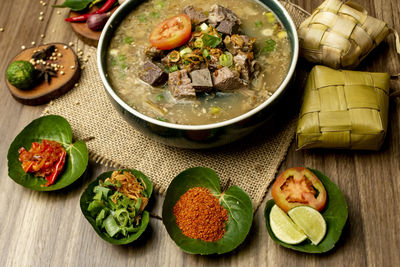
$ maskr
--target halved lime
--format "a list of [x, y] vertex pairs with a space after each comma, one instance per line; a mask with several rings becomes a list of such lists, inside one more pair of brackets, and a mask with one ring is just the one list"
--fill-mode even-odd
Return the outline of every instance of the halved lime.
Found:
[[274, 205], [271, 210], [270, 215], [270, 223], [271, 229], [276, 237], [283, 242], [290, 244], [298, 244], [304, 241], [307, 237], [293, 222], [284, 211], [280, 209], [277, 205]]
[[326, 233], [327, 227], [326, 222], [322, 215], [318, 211], [313, 208], [309, 206], [298, 206], [289, 210], [288, 213], [289, 216], [293, 221], [305, 234], [311, 240], [312, 244], [316, 245], [320, 243], [324, 237]]

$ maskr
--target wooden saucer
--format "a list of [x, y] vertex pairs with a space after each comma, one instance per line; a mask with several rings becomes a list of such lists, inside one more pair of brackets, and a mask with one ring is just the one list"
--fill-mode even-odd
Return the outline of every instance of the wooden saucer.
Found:
[[[102, 31], [94, 31], [88, 28], [86, 22], [87, 21], [83, 22], [67, 22], [70, 23], [73, 30], [80, 39], [85, 43], [92, 46], [97, 47], [98, 42]], [[82, 15], [82, 13], [76, 12], [71, 10], [68, 16], [69, 17], [76, 17]], [[94, 6], [86, 13], [91, 13], [96, 11], [99, 7]], [[111, 10], [111, 15], [118, 7], [119, 6], [115, 7]]]
[[[39, 50], [44, 49], [51, 45], [55, 45], [58, 50], [56, 53], [61, 53], [63, 57], [57, 57], [57, 60], [48, 61], [53, 64], [57, 64], [64, 67], [58, 70], [57, 77], [52, 77], [50, 84], [43, 80], [40, 84], [35, 85], [35, 87], [29, 90], [22, 90], [13, 86], [5, 79], [8, 87], [11, 93], [16, 100], [27, 105], [40, 105], [48, 102], [62, 95], [72, 89], [79, 79], [81, 73], [78, 58], [72, 48], [62, 43], [52, 43], [43, 45], [26, 49], [13, 58], [10, 63], [19, 60], [29, 61], [34, 53], [34, 50]], [[65, 72], [62, 76], [61, 71]]]

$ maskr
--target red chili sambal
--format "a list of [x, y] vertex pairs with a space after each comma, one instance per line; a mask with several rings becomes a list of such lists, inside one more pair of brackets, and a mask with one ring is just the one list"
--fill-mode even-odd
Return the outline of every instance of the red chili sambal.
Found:
[[25, 173], [32, 173], [36, 176], [45, 178], [47, 181], [46, 186], [52, 185], [61, 172], [63, 168], [65, 162], [66, 154], [66, 150], [59, 142], [43, 139], [41, 143], [33, 142], [28, 152], [23, 146], [18, 150], [19, 154], [19, 161], [22, 162], [22, 167]]

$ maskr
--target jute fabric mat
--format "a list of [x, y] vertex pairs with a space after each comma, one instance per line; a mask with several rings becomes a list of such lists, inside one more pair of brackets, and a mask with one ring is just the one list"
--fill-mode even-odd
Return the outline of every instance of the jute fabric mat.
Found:
[[[274, 178], [278, 168], [286, 154], [294, 135], [295, 129], [295, 120], [288, 121], [285, 126], [274, 132], [261, 131], [257, 134], [258, 138], [250, 137], [251, 141], [245, 140], [226, 147], [209, 150], [191, 150], [174, 148], [159, 143], [148, 138], [136, 130], [119, 115], [108, 98], [104, 89], [97, 68], [95, 48], [88, 50], [89, 59], [83, 72], [78, 86], [65, 95], [51, 102], [44, 111], [42, 115], [55, 114], [65, 117], [71, 125], [75, 139], [83, 139], [92, 138], [87, 142], [90, 158], [101, 164], [115, 168], [124, 167], [132, 168], [142, 171], [152, 180], [155, 190], [162, 194], [166, 191], [171, 180], [178, 174], [189, 167], [200, 166], [212, 168], [217, 172], [221, 179], [221, 185], [224, 189], [228, 184], [239, 186], [248, 193], [252, 200], [255, 209], [260, 205], [270, 183]], [[283, 2], [297, 24], [304, 19], [303, 13], [298, 9], [289, 3]]]

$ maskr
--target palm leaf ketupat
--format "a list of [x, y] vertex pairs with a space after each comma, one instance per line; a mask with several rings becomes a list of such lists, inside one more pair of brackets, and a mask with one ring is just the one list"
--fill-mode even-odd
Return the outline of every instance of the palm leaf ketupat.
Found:
[[340, 70], [334, 70], [324, 66], [315, 66], [311, 72], [307, 81], [304, 98], [297, 127], [296, 140], [298, 148], [343, 148], [363, 150], [379, 150], [384, 140], [387, 128], [388, 120], [389, 86], [390, 75], [386, 73], [376, 73]]
[[336, 69], [341, 68], [355, 68], [388, 34], [391, 30], [386, 23], [378, 19], [368, 16], [367, 11], [362, 7], [352, 1], [345, 3], [339, 0], [326, 0], [299, 26], [299, 36], [302, 56], [310, 61], [328, 66]]

